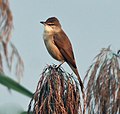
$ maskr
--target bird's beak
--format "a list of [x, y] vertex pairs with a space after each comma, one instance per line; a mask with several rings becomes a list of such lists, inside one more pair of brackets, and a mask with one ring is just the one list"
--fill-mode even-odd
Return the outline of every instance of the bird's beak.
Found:
[[44, 25], [46, 23], [42, 21], [40, 23]]

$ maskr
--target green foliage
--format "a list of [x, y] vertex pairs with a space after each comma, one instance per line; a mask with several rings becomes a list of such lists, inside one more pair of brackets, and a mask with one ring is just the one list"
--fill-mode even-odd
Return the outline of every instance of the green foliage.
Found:
[[0, 73], [0, 84], [1, 84], [7, 87], [20, 93], [26, 96], [31, 98], [33, 95], [34, 94], [27, 89], [12, 79], [7, 76], [6, 76], [2, 73]]

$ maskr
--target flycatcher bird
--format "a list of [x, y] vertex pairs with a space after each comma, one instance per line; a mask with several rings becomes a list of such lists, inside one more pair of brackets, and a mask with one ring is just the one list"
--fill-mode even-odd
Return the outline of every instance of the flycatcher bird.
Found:
[[61, 64], [60, 65], [64, 63], [64, 62], [68, 62], [67, 63], [71, 68], [76, 75], [79, 81], [81, 87], [81, 91], [83, 92], [83, 88], [84, 88], [82, 81], [78, 72], [78, 71], [75, 60], [73, 51], [71, 43], [69, 39], [65, 33], [62, 29], [61, 25], [59, 21], [56, 17], [50, 17], [52, 18], [48, 18], [44, 23], [43, 21], [41, 22], [44, 26], [44, 30], [43, 37], [45, 45], [50, 55], [55, 59], [61, 62]]

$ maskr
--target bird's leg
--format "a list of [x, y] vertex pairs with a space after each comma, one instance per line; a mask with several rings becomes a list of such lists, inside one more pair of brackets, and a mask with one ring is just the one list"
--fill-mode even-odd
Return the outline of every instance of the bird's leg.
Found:
[[58, 69], [64, 62], [63, 60], [57, 67], [56, 69]]

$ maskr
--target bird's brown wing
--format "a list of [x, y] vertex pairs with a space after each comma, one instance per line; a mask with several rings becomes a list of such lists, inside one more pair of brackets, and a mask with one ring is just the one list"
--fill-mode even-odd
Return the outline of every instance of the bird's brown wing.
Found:
[[54, 38], [54, 42], [57, 47], [60, 51], [62, 55], [64, 58], [64, 59], [68, 64], [77, 76], [81, 87], [82, 92], [84, 95], [84, 89], [83, 91], [84, 87], [84, 86], [81, 79], [77, 69], [74, 57], [72, 46], [69, 39], [68, 38], [66, 34], [62, 31], [54, 35], [53, 40]]
[[62, 31], [54, 35], [53, 40], [54, 38], [54, 42], [57, 47], [60, 51], [66, 62], [70, 64], [75, 68], [76, 68], [76, 65], [73, 52], [72, 46], [70, 42], [70, 41], [67, 36], [64, 32], [65, 31]]

